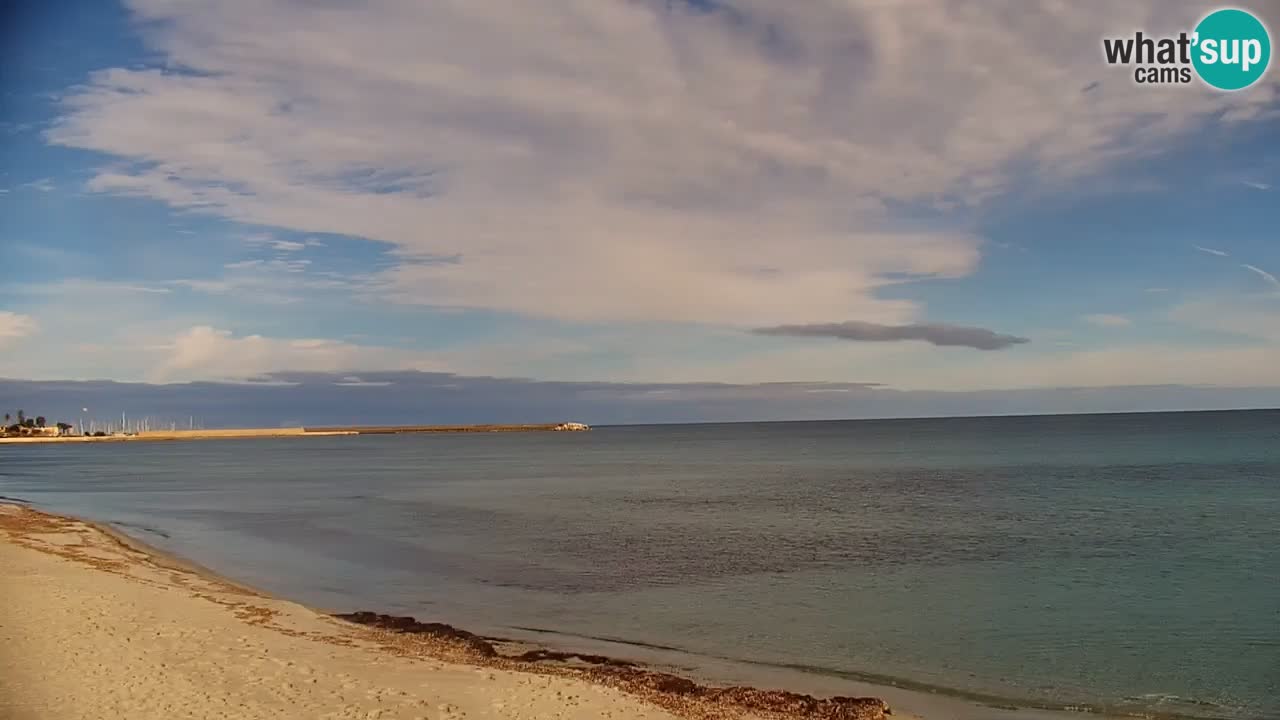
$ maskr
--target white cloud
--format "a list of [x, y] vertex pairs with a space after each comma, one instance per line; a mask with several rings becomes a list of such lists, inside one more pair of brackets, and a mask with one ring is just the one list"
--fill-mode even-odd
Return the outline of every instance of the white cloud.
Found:
[[292, 253], [293, 252], [299, 252], [309, 247], [322, 247], [326, 244], [313, 238], [309, 238], [301, 241], [285, 240], [268, 240], [266, 243], [270, 248], [280, 252]]
[[169, 285], [208, 295], [230, 296], [252, 300], [257, 303], [281, 305], [302, 302], [310, 293], [367, 292], [371, 287], [368, 277], [311, 271], [312, 261], [307, 259], [278, 257], [269, 259], [255, 258], [225, 264], [223, 274], [214, 277], [186, 278], [169, 281]]
[[241, 237], [243, 243], [252, 247], [267, 248], [283, 252], [293, 252], [300, 251], [311, 245], [316, 244], [313, 240], [297, 241], [279, 239], [270, 233], [264, 232], [256, 232], [247, 234]]
[[66, 115], [47, 135], [55, 143], [101, 151], [128, 162], [99, 172], [88, 185], [94, 190], [146, 197], [260, 226], [339, 234], [390, 243], [401, 263], [383, 277], [388, 298], [440, 307], [486, 308], [572, 320], [645, 320], [757, 325], [854, 320], [898, 325], [921, 320], [922, 309], [911, 301], [885, 298], [877, 292], [907, 276], [955, 278], [975, 270], [981, 242], [959, 226], [907, 230], [892, 208], [901, 204], [967, 205], [1002, 193], [1026, 168], [1050, 184], [1097, 171], [1118, 158], [1162, 151], [1178, 135], [1224, 117], [1247, 119], [1275, 98], [1273, 76], [1247, 93], [1219, 93], [1197, 88], [1143, 92], [1099, 61], [1101, 36], [1140, 26], [1152, 31], [1188, 27], [1204, 7], [1186, 3], [941, 3], [925, 9], [913, 3], [736, 1], [733, 13], [694, 11], [674, 2], [570, 0], [552, 6], [388, 0], [361, 5], [304, 6], [290, 0], [233, 0], [217, 3], [134, 0], [130, 4], [169, 63], [197, 74], [125, 69], [103, 71], [68, 96]]
[[37, 180], [19, 185], [18, 187], [24, 189], [30, 189], [42, 192], [51, 192], [57, 188], [51, 178], [42, 178]]
[[1088, 323], [1099, 327], [1110, 328], [1128, 327], [1132, 325], [1132, 321], [1125, 316], [1113, 314], [1097, 313], [1099, 314], [1090, 314], [1082, 316], [1082, 320]]
[[383, 387], [392, 385], [393, 383], [389, 381], [367, 381], [357, 376], [345, 376], [332, 384], [344, 387]]
[[1193, 248], [1201, 252], [1212, 255], [1222, 257], [1228, 257], [1229, 253], [1221, 250], [1199, 246], [1200, 245], [1193, 245]]
[[32, 317], [8, 311], [0, 311], [0, 348], [37, 331], [38, 325]]
[[[27, 312], [39, 330], [22, 341], [24, 353], [0, 352], [0, 376], [49, 379], [100, 378], [138, 379], [156, 360], [154, 346], [164, 342], [163, 337], [195, 324], [200, 320], [186, 315], [189, 310], [173, 305], [172, 288], [80, 279], [68, 279], [54, 282], [11, 285], [7, 289], [28, 299], [31, 304]], [[31, 357], [39, 358], [39, 362], [30, 362]]]
[[1263, 182], [1243, 180], [1242, 184], [1255, 190], [1264, 191], [1271, 189], [1271, 185]]
[[1259, 276], [1267, 283], [1276, 289], [1280, 289], [1280, 280], [1275, 275], [1256, 266], [1249, 264], [1242, 264], [1241, 267]]
[[27, 296], [50, 297], [71, 297], [82, 298], [90, 296], [99, 301], [108, 300], [114, 296], [127, 295], [166, 294], [172, 291], [165, 287], [143, 285], [127, 282], [108, 281], [78, 278], [66, 278], [58, 281], [15, 285], [10, 286], [17, 292]]
[[257, 247], [268, 245], [275, 241], [274, 237], [268, 233], [253, 233], [242, 236], [241, 240], [244, 244]]
[[149, 380], [165, 382], [195, 379], [249, 379], [275, 371], [326, 372], [389, 370], [435, 370], [442, 369], [429, 353], [359, 345], [334, 340], [307, 338], [275, 338], [258, 335], [237, 336], [228, 331], [206, 326], [196, 326], [179, 334], [163, 347], [164, 359], [149, 373]]

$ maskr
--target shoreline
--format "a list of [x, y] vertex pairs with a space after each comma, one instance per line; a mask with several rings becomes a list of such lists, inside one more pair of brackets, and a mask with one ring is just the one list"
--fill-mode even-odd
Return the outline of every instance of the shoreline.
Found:
[[[1201, 716], [1084, 704], [1056, 704], [934, 686], [905, 678], [712, 655], [625, 639], [585, 636], [554, 629], [515, 627], [487, 624], [479, 634], [446, 624], [364, 610], [333, 610], [300, 605], [235, 580], [187, 558], [155, 546], [108, 523], [37, 510], [25, 499], [0, 496], [0, 546], [3, 540], [6, 508], [20, 508], [34, 515], [84, 526], [158, 567], [197, 576], [246, 595], [288, 603], [320, 616], [370, 628], [383, 635], [426, 639], [435, 655], [470, 664], [539, 675], [559, 675], [567, 669], [575, 676], [640, 697], [660, 705], [682, 707], [690, 697], [723, 711], [726, 699], [734, 714], [744, 712], [741, 699], [758, 712], [731, 716], [785, 720], [798, 717], [849, 720], [878, 716], [861, 714], [865, 700], [879, 705], [887, 716], [919, 720], [1065, 720], [1082, 714], [1100, 718], [1144, 718], [1148, 720], [1206, 720]], [[685, 711], [677, 712], [678, 717], [722, 717]], [[825, 702], [823, 697], [856, 701], [847, 706]], [[760, 687], [783, 687], [789, 690], [764, 690]]]
[[321, 437], [368, 435], [443, 434], [549, 432], [581, 432], [589, 430], [589, 426], [572, 423], [542, 423], [536, 424], [427, 425], [400, 425], [390, 426], [362, 425], [323, 427], [240, 428], [202, 430], [149, 430], [130, 434], [94, 435], [65, 435], [0, 437], [0, 444], [24, 445], [31, 444], [155, 441], [180, 441], [230, 439]]
[[287, 438], [310, 437], [327, 437], [358, 434], [354, 432], [322, 431], [307, 432], [306, 428], [250, 428], [210, 430], [154, 431], [131, 434], [117, 434], [100, 436], [82, 435], [52, 436], [0, 437], [0, 444], [16, 445], [39, 444], [147, 442], [211, 440]]
[[[878, 698], [825, 698], [743, 686], [717, 687], [622, 660], [486, 638], [446, 625], [365, 613], [348, 614], [351, 623], [233, 582], [100, 523], [42, 512], [14, 499], [0, 500], [0, 556], [5, 557], [5, 573], [20, 573], [0, 612], [20, 615], [0, 624], [9, 653], [0, 657], [0, 716], [20, 718], [111, 716], [97, 707], [61, 708], [46, 715], [39, 712], [67, 699], [60, 679], [70, 678], [73, 690], [111, 695], [93, 700], [106, 707], [119, 700], [118, 715], [162, 717], [183, 701], [177, 687], [205, 675], [166, 677], [166, 662], [157, 669], [143, 666], [159, 657], [198, 657], [226, 684], [253, 686], [253, 698], [286, 696], [293, 701], [273, 708], [264, 700], [239, 716], [278, 716], [282, 708], [295, 708], [300, 718], [333, 709], [326, 702], [331, 695], [343, 701], [341, 717], [382, 718], [546, 717], [689, 718], [884, 720], [889, 708]], [[339, 686], [310, 689], [285, 680], [283, 689], [259, 687], [263, 679], [250, 671], [235, 644], [220, 649], [194, 636], [229, 639], [253, 630], [252, 646], [286, 670], [312, 658], [306, 674], [312, 687], [331, 674]], [[367, 692], [374, 700], [350, 701], [347, 685], [387, 683], [390, 678], [408, 686], [431, 680], [432, 672], [452, 682], [460, 700], [436, 704], [439, 713], [420, 713], [422, 706], [374, 687]], [[78, 682], [86, 673], [108, 675], [119, 671], [130, 679], [126, 687]], [[62, 667], [53, 675], [32, 675], [30, 667], [49, 668], [70, 647], [78, 667]], [[103, 646], [122, 642], [138, 655], [136, 667]], [[46, 620], [29, 629], [23, 614], [59, 613], [63, 623]], [[496, 681], [499, 696], [520, 696], [524, 703], [518, 713], [506, 699], [490, 700], [487, 694]], [[130, 705], [140, 694], [168, 698], [160, 707]], [[40, 596], [23, 597], [32, 577], [49, 585]], [[372, 676], [352, 678], [355, 667], [378, 666]], [[69, 637], [54, 641], [45, 636], [48, 628], [69, 631]], [[461, 700], [478, 704], [472, 714]], [[52, 700], [30, 700], [46, 693]], [[472, 679], [482, 673], [489, 682]]]

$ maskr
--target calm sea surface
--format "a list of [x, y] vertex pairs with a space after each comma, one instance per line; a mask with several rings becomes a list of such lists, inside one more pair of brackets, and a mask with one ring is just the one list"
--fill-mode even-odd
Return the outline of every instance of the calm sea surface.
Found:
[[361, 437], [0, 447], [0, 495], [27, 499], [44, 508], [107, 521], [241, 581], [324, 608], [390, 611], [484, 628], [535, 628], [570, 636], [665, 646], [701, 656], [912, 684], [1049, 706], [1086, 704], [1118, 711], [1216, 718], [1280, 718], [1280, 412], [1205, 413], [621, 427], [582, 433]]

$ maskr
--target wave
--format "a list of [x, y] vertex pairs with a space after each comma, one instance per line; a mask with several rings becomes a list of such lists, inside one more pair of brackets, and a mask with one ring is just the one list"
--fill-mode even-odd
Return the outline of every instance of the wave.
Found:
[[511, 629], [571, 639], [578, 639], [673, 653], [746, 666], [799, 672], [811, 675], [844, 679], [882, 687], [890, 687], [928, 695], [949, 697], [989, 708], [1010, 711], [1027, 710], [1087, 714], [1113, 718], [1138, 718], [1148, 720], [1264, 720], [1250, 715], [1246, 708], [1203, 699], [1191, 698], [1171, 693], [1152, 693], [1129, 696], [1117, 702], [1096, 702], [1051, 701], [1000, 695], [936, 684], [886, 674], [800, 663], [778, 662], [729, 656], [689, 650], [681, 647], [612, 636], [594, 635], [527, 626], [507, 626]]

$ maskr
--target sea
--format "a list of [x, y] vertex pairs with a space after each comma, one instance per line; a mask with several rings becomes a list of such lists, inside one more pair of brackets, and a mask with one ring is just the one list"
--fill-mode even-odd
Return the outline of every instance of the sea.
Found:
[[103, 522], [235, 580], [329, 611], [377, 610], [560, 646], [598, 649], [732, 680], [843, 692], [870, 688], [926, 718], [1014, 718], [1052, 710], [1153, 718], [1280, 720], [1280, 410], [1174, 413], [601, 427], [584, 433], [490, 433], [0, 446], [0, 495]]

